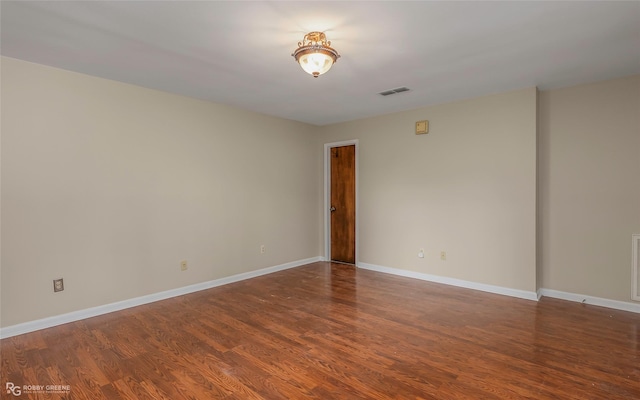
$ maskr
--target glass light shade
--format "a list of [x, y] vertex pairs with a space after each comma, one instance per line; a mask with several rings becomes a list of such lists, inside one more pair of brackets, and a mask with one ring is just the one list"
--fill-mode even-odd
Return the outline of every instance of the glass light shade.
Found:
[[331, 56], [324, 54], [320, 52], [314, 52], [306, 54], [300, 56], [298, 61], [303, 70], [308, 73], [316, 77], [325, 73], [331, 68], [334, 62], [333, 58]]
[[322, 32], [310, 32], [304, 36], [303, 40], [298, 43], [298, 48], [291, 54], [303, 69], [303, 70], [316, 78], [320, 75], [326, 73], [340, 57], [336, 50], [330, 47], [331, 42], [326, 39], [326, 35]]

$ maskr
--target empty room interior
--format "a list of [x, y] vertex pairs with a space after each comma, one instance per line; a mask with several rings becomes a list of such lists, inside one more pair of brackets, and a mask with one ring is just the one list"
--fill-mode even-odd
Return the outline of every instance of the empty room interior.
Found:
[[0, 1], [0, 251], [0, 399], [640, 399], [640, 2], [417, 2], [209, 1], [90, 2]]

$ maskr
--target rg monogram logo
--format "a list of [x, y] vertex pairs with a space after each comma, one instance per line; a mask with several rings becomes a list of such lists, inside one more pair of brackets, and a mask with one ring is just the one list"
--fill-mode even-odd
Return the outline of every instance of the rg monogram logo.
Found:
[[8, 394], [10, 393], [14, 395], [15, 396], [20, 396], [21, 394], [21, 389], [19, 386], [15, 386], [12, 382], [7, 382], [5, 386], [6, 390], [6, 391]]

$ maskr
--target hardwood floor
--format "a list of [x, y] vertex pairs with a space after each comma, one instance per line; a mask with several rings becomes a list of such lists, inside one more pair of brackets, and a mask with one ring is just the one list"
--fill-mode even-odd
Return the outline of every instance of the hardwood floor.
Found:
[[[2, 398], [101, 399], [538, 399], [640, 399], [640, 315], [543, 297], [538, 303], [327, 263], [316, 263], [261, 277], [7, 339], [0, 341]], [[5, 392], [6, 381], [18, 385], [70, 385], [68, 393], [23, 393], [19, 398]]]

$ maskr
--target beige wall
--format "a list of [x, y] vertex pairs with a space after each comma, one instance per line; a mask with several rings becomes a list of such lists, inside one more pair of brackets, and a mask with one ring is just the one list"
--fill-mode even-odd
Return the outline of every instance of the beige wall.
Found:
[[542, 287], [546, 288], [622, 301], [631, 301], [631, 234], [640, 232], [640, 75], [636, 76], [540, 93], [540, 198], [541, 216], [540, 221], [542, 260]]
[[[539, 93], [533, 88], [328, 126], [315, 127], [192, 99], [2, 57], [1, 106], [1, 327], [7, 326], [307, 258], [323, 255], [323, 144], [350, 139], [359, 139], [359, 262], [529, 291], [540, 287], [630, 302], [630, 234], [640, 232], [640, 76]], [[430, 134], [414, 136], [415, 120], [429, 119]], [[51, 279], [65, 278], [65, 292], [53, 294]], [[188, 260], [190, 270], [181, 273], [178, 262]], [[420, 247], [427, 251], [424, 260], [416, 257]], [[266, 244], [268, 253], [260, 255], [259, 245]], [[447, 251], [447, 261], [440, 261], [440, 251]]]
[[[536, 288], [536, 88], [518, 91], [324, 127], [321, 133], [317, 151], [321, 152], [324, 143], [353, 139], [359, 139], [359, 261], [380, 266], [402, 269], [534, 292]], [[414, 122], [423, 119], [430, 120], [430, 134], [418, 136], [414, 134]], [[420, 247], [428, 252], [423, 260], [416, 257]], [[447, 251], [447, 261], [440, 261], [440, 251]]]
[[[2, 185], [1, 326], [6, 326], [82, 309], [320, 255], [317, 213], [321, 196], [315, 177], [319, 154], [314, 145], [313, 128], [308, 125], [7, 58], [2, 58]], [[52, 279], [65, 277], [65, 292], [53, 294]], [[179, 261], [187, 259], [189, 271], [180, 272]], [[267, 254], [260, 255], [259, 245], [266, 244]]]

